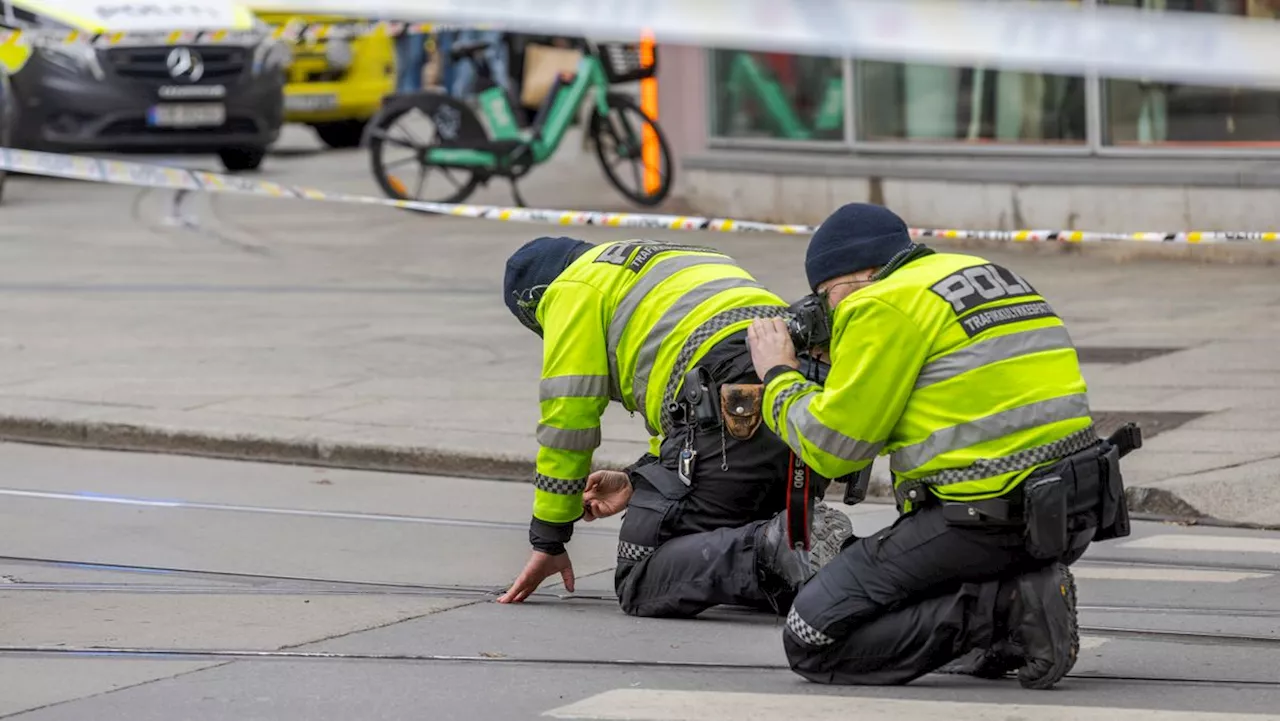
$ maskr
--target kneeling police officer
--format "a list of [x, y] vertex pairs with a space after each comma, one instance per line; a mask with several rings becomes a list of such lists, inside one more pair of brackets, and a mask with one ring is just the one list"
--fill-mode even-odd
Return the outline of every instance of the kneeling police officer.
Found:
[[868, 472], [875, 456], [888, 452], [900, 517], [889, 529], [852, 541], [801, 589], [788, 614], [783, 644], [793, 671], [812, 681], [833, 684], [904, 684], [966, 656], [972, 662], [955, 670], [994, 679], [1016, 671], [1024, 688], [1051, 688], [1073, 667], [1079, 649], [1074, 583], [1068, 568], [1093, 541], [1126, 536], [1129, 530], [1118, 457], [1141, 445], [1136, 427], [1127, 426], [1105, 441], [1097, 437], [1076, 352], [1062, 321], [1029, 282], [1004, 267], [970, 255], [942, 253], [913, 243], [903, 219], [883, 207], [854, 203], [838, 209], [814, 232], [804, 264], [811, 290], [830, 311], [830, 371], [822, 387], [799, 374], [791, 336], [780, 320], [755, 320], [748, 335], [755, 368], [765, 382], [765, 420], [816, 473], [829, 477]]
[[[620, 532], [615, 587], [622, 610], [636, 616], [692, 617], [715, 605], [732, 604], [784, 613], [801, 584], [836, 553], [853, 530], [848, 517], [818, 501], [826, 485], [817, 481], [801, 499], [787, 492], [790, 470], [808, 472], [784, 442], [762, 425], [761, 390], [745, 340], [752, 319], [786, 317], [789, 307], [727, 256], [713, 249], [634, 240], [593, 245], [576, 239], [543, 237], [527, 243], [508, 259], [504, 284], [505, 303], [520, 322], [543, 338], [537, 466], [530, 540], [534, 550], [525, 569], [499, 602], [523, 602], [546, 577], [560, 573], [569, 592], [573, 590], [572, 566], [565, 548], [577, 519], [592, 520], [628, 509]], [[593, 452], [601, 441], [600, 419], [611, 399], [642, 416], [652, 437], [650, 453], [624, 472], [590, 471]], [[797, 532], [795, 518], [807, 525]]]

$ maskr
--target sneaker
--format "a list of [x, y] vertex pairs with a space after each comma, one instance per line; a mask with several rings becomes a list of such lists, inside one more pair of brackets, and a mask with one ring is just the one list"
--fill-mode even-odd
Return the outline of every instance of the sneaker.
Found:
[[1038, 571], [1022, 575], [1011, 582], [1007, 621], [1010, 632], [1009, 645], [1021, 650], [1023, 665], [1018, 671], [1019, 682], [1026, 689], [1044, 690], [1053, 687], [1072, 669], [1077, 659], [1079, 646], [1075, 583], [1068, 567], [1061, 563], [1055, 563]]
[[757, 533], [756, 545], [758, 564], [792, 588], [799, 588], [837, 555], [852, 536], [852, 524], [847, 515], [828, 506], [823, 502], [817, 502], [810, 522], [810, 548], [808, 552], [795, 550], [788, 544], [787, 515], [785, 511], [779, 513], [762, 526]]

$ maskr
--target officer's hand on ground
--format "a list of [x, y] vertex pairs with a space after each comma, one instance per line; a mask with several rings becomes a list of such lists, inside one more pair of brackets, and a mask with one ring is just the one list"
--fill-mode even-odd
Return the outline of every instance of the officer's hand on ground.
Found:
[[782, 365], [799, 368], [799, 364], [793, 342], [783, 320], [779, 318], [756, 319], [748, 329], [748, 343], [755, 371], [761, 379], [773, 368]]
[[568, 552], [555, 556], [535, 550], [520, 575], [505, 594], [496, 600], [500, 603], [520, 603], [533, 593], [544, 580], [558, 572], [561, 576], [566, 590], [572, 593], [575, 589], [575, 579], [571, 561]]
[[626, 508], [633, 493], [633, 489], [626, 472], [603, 470], [594, 472], [588, 477], [583, 496], [584, 512], [583, 519], [588, 522], [617, 514]]

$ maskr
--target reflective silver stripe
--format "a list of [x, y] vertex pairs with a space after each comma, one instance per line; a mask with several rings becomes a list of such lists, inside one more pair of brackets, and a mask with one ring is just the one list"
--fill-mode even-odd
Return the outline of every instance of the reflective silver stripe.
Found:
[[789, 399], [799, 393], [812, 389], [820, 388], [817, 384], [805, 381], [794, 383], [778, 393], [772, 406], [772, 419], [781, 425], [782, 418], [781, 418], [783, 407]]
[[536, 435], [539, 444], [546, 447], [572, 451], [585, 451], [597, 448], [601, 441], [601, 427], [582, 429], [561, 429], [539, 423]]
[[788, 417], [792, 423], [791, 427], [798, 432], [802, 438], [827, 454], [846, 461], [857, 461], [873, 459], [884, 445], [884, 441], [873, 442], [853, 438], [823, 424], [809, 411], [809, 405], [817, 394], [810, 394], [796, 401], [789, 410]]
[[[681, 271], [701, 265], [731, 265], [735, 262], [727, 256], [690, 255], [661, 257], [651, 262], [650, 270], [638, 280], [626, 294], [613, 314], [607, 333], [607, 344], [610, 366], [610, 375], [614, 382], [612, 398], [621, 401], [621, 383], [617, 357], [617, 350], [623, 335], [632, 317], [643, 300], [661, 283]], [[638, 403], [638, 408], [643, 411], [643, 405]]]
[[596, 398], [605, 397], [609, 391], [609, 377], [601, 375], [568, 375], [541, 379], [539, 387], [540, 401], [569, 397], [587, 397]]
[[536, 474], [532, 484], [539, 490], [550, 493], [561, 495], [576, 495], [584, 492], [586, 484], [586, 479], [562, 479], [554, 478], [540, 474]]
[[[641, 345], [636, 358], [632, 395], [638, 409], [643, 413], [647, 406], [646, 397], [653, 369], [662, 344], [667, 340], [678, 324], [682, 321], [698, 306], [720, 293], [739, 288], [750, 288], [761, 289], [760, 284], [750, 279], [738, 277], [725, 277], [711, 280], [687, 291], [665, 312], [653, 327]], [[672, 372], [680, 373], [678, 361]], [[699, 327], [690, 337], [696, 337]]]
[[1074, 347], [1066, 328], [1059, 326], [1020, 332], [990, 339], [951, 353], [925, 365], [919, 373], [915, 386], [918, 389], [953, 378], [968, 371], [997, 362], [1044, 351], [1070, 349]]
[[922, 442], [898, 449], [891, 456], [891, 471], [904, 473], [924, 465], [937, 456], [950, 451], [997, 439], [1018, 431], [1090, 415], [1086, 393], [1064, 396], [1026, 405], [991, 415], [966, 423], [941, 429], [933, 433]]
[[948, 469], [920, 478], [916, 482], [930, 486], [941, 486], [993, 477], [1024, 470], [1077, 453], [1098, 442], [1095, 426], [1091, 425], [1059, 440], [1013, 453], [999, 458], [979, 460], [964, 468]]

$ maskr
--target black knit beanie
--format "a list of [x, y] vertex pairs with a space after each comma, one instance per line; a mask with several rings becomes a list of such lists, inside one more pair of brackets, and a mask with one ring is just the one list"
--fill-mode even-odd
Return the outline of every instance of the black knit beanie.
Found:
[[811, 290], [815, 292], [820, 284], [830, 279], [870, 268], [883, 266], [896, 256], [913, 246], [909, 231], [902, 218], [882, 206], [863, 203], [850, 203], [839, 208], [826, 219], [812, 236], [806, 255], [805, 268]]
[[515, 252], [507, 261], [503, 287], [504, 300], [508, 308], [522, 324], [541, 335], [542, 331], [536, 320], [537, 304], [547, 287], [575, 260], [593, 246], [585, 241], [564, 237], [539, 237], [527, 243]]

